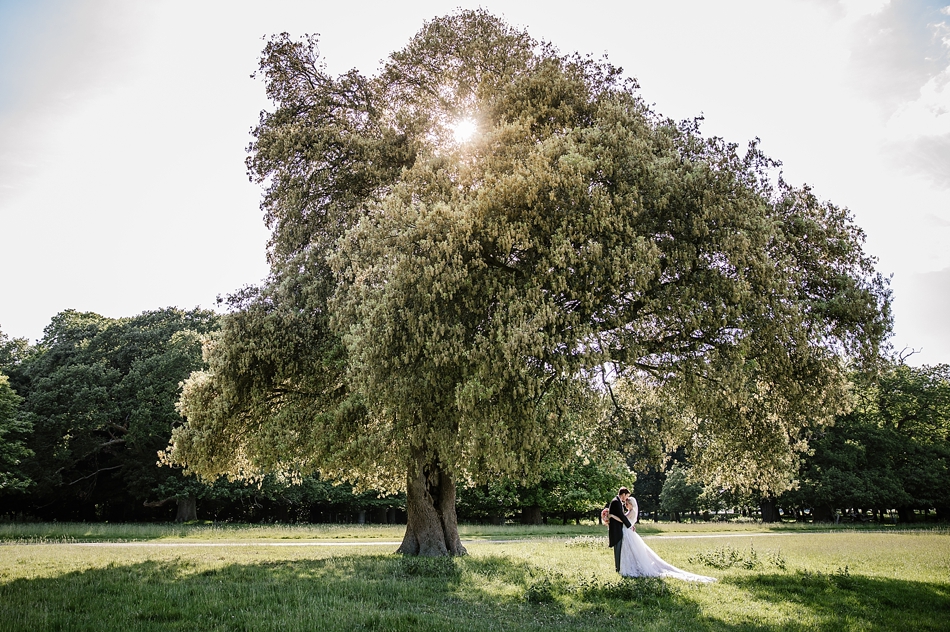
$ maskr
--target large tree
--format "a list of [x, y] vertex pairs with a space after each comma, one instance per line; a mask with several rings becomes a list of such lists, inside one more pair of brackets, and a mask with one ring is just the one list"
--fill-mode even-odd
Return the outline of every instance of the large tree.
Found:
[[259, 68], [275, 108], [261, 114], [247, 162], [251, 176], [266, 186], [262, 207], [272, 234], [267, 252], [273, 273], [267, 283], [232, 297], [233, 311], [209, 351], [210, 370], [191, 376], [180, 405], [188, 423], [176, 432], [166, 458], [202, 475], [256, 476], [273, 469], [316, 470], [379, 488], [406, 488], [408, 523], [401, 553], [431, 555], [464, 554], [456, 526], [455, 492], [458, 481], [480, 482], [505, 474], [536, 481], [546, 464], [621, 446], [609, 391], [627, 373], [677, 392], [695, 410], [697, 446], [710, 454], [701, 466], [721, 479], [763, 471], [756, 484], [775, 484], [801, 446], [800, 429], [834, 414], [843, 385], [842, 357], [874, 355], [889, 326], [887, 286], [861, 248], [863, 236], [845, 211], [773, 178], [775, 165], [752, 144], [745, 153], [719, 139], [702, 137], [696, 122], [674, 123], [655, 114], [617, 67], [577, 55], [565, 55], [480, 10], [432, 20], [369, 79], [354, 71], [332, 78], [317, 59], [316, 38], [273, 37], [265, 48]]

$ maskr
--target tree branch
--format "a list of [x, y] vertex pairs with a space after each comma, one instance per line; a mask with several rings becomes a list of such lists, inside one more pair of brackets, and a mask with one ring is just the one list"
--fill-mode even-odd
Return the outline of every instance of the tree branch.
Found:
[[153, 501], [151, 502], [147, 501], [143, 502], [143, 507], [155, 508], [163, 506], [167, 503], [178, 500], [174, 497], [170, 497], [159, 501]]
[[97, 475], [101, 472], [113, 470], [118, 469], [123, 465], [113, 466], [114, 467], [104, 468], [100, 469], [93, 473], [84, 477], [78, 479], [67, 484], [68, 487], [82, 481], [93, 477]]

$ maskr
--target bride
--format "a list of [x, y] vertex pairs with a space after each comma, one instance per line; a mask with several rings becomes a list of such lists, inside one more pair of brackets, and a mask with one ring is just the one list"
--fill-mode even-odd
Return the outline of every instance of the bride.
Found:
[[620, 575], [627, 577], [667, 577], [698, 582], [715, 582], [716, 578], [699, 575], [687, 572], [677, 568], [665, 562], [645, 544], [641, 537], [634, 531], [638, 516], [638, 506], [636, 500], [632, 497], [628, 497], [625, 503], [627, 510], [625, 514], [631, 523], [631, 527], [625, 527], [621, 547]]

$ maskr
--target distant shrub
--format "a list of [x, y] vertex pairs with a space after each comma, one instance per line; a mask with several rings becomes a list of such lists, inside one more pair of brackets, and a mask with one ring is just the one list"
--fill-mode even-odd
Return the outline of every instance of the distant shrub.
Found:
[[577, 548], [605, 548], [607, 544], [607, 538], [586, 535], [584, 536], [577, 536], [566, 541], [566, 546]]
[[534, 603], [539, 604], [546, 603], [550, 603], [555, 600], [554, 591], [554, 586], [550, 579], [546, 577], [542, 577], [529, 584], [524, 594], [524, 600], [529, 603]]

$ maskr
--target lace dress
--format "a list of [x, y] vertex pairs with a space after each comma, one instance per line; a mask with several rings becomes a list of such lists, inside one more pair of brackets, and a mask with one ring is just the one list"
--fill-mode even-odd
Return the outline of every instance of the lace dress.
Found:
[[[681, 570], [664, 561], [648, 547], [639, 535], [631, 528], [625, 528], [621, 548], [620, 575], [627, 577], [668, 577], [697, 582], [715, 582], [716, 578], [696, 574]], [[631, 499], [633, 503], [633, 507], [627, 515], [631, 523], [635, 526], [638, 515], [638, 507], [635, 499]]]

